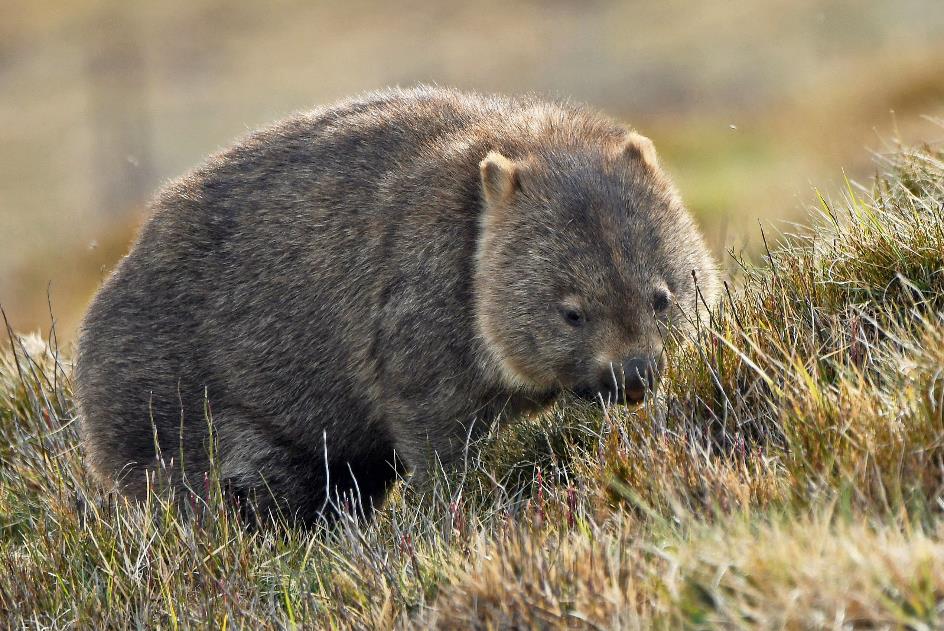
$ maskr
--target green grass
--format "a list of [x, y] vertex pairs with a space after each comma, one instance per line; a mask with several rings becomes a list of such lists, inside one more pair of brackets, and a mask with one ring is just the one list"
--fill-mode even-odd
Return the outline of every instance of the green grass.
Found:
[[820, 200], [813, 227], [791, 236], [766, 235], [770, 255], [759, 267], [747, 264], [694, 344], [677, 351], [659, 397], [636, 410], [566, 403], [489, 435], [464, 474], [440, 477], [420, 492], [399, 486], [372, 524], [347, 516], [332, 528], [311, 534], [290, 529], [249, 533], [224, 505], [212, 475], [207, 479], [210, 500], [185, 499], [182, 509], [157, 492], [140, 504], [105, 495], [89, 478], [82, 464], [66, 361], [51, 344], [11, 336], [0, 361], [0, 579], [0, 610], [8, 627], [269, 628], [386, 628], [390, 626], [456, 628], [793, 628], [859, 626], [935, 628], [944, 620], [944, 154], [924, 146], [878, 159], [878, 179], [868, 189], [853, 187]]

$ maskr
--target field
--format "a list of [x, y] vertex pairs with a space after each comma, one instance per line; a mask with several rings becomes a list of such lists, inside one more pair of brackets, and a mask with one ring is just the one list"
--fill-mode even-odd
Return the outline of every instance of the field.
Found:
[[545, 414], [503, 428], [485, 440], [461, 474], [443, 476], [421, 489], [401, 484], [373, 522], [364, 524], [353, 511], [332, 527], [311, 534], [286, 527], [257, 533], [242, 527], [210, 472], [202, 489], [177, 504], [158, 491], [141, 504], [104, 494], [89, 478], [83, 466], [70, 390], [69, 358], [55, 341], [9, 334], [0, 363], [0, 583], [0, 610], [8, 628], [425, 628], [796, 628], [901, 627], [924, 630], [944, 626], [944, 232], [944, 153], [926, 144], [877, 156], [875, 180], [862, 186], [851, 182], [813, 197], [812, 225], [791, 235], [765, 234], [762, 263], [740, 262], [720, 305], [691, 342], [677, 349], [662, 391], [639, 409], [605, 408], [565, 400]]

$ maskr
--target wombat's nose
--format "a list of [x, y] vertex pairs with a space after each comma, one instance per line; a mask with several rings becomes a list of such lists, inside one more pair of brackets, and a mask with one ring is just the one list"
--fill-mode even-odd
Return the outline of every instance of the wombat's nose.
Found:
[[607, 368], [601, 378], [600, 391], [603, 396], [613, 402], [622, 403], [637, 403], [643, 400], [646, 390], [654, 388], [657, 380], [660, 367], [657, 359], [650, 357], [633, 357]]

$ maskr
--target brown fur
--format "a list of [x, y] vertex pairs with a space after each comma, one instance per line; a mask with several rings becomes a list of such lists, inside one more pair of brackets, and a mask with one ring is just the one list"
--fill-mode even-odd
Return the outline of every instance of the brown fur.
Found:
[[250, 136], [162, 190], [135, 245], [96, 297], [83, 324], [77, 368], [77, 387], [90, 463], [100, 476], [134, 495], [144, 492], [144, 475], [159, 454], [193, 478], [208, 468], [207, 402], [218, 442], [218, 458], [227, 486], [255, 498], [263, 512], [281, 507], [308, 524], [319, 517], [336, 493], [356, 489], [366, 509], [382, 500], [394, 474], [394, 454], [420, 477], [439, 462], [448, 468], [460, 463], [468, 442], [488, 429], [497, 417], [539, 408], [564, 390], [635, 399], [660, 362], [664, 326], [682, 324], [698, 309], [693, 271], [708, 302], [715, 295], [715, 270], [697, 229], [659, 166], [650, 140], [583, 108], [526, 99], [517, 100], [423, 87], [379, 92], [295, 116]]

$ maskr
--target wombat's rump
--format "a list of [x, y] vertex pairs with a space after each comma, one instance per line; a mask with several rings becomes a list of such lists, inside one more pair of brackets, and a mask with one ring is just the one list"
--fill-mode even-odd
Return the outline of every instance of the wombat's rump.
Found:
[[378, 504], [395, 476], [395, 460], [421, 475], [440, 464], [448, 468], [460, 463], [469, 440], [487, 430], [498, 415], [511, 416], [544, 405], [562, 391], [636, 402], [657, 379], [664, 327], [689, 322], [699, 304], [692, 272], [706, 301], [715, 293], [715, 272], [700, 235], [659, 166], [651, 142], [605, 117], [573, 106], [422, 88], [384, 91], [292, 117], [246, 138], [161, 191], [134, 246], [94, 299], [81, 331], [76, 382], [88, 458], [95, 472], [128, 493], [140, 494], [157, 457], [174, 464], [174, 483], [200, 489], [208, 463], [208, 412], [212, 419], [219, 467], [227, 487], [252, 499], [263, 513], [277, 509], [308, 524], [319, 517], [336, 493], [354, 489], [366, 511]]

